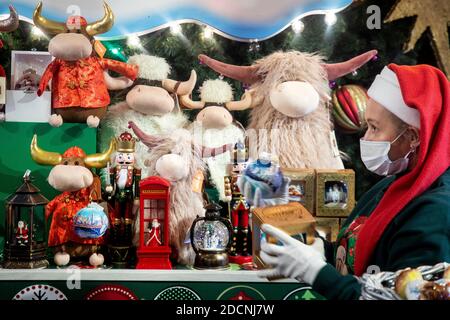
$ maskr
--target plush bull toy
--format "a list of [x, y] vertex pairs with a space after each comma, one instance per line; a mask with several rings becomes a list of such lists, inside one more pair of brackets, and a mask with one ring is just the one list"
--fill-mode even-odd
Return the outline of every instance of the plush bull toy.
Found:
[[[56, 253], [54, 262], [58, 265], [65, 265], [69, 263], [71, 257], [83, 257], [92, 254], [96, 254], [97, 246], [104, 243], [103, 237], [92, 239], [80, 238], [74, 231], [73, 218], [81, 209], [85, 208], [89, 205], [95, 187], [94, 180], [94, 176], [90, 169], [93, 168], [104, 168], [110, 160], [111, 156], [115, 150], [115, 140], [111, 141], [109, 148], [106, 152], [88, 155], [80, 148], [75, 146], [68, 149], [62, 154], [53, 152], [49, 152], [39, 148], [36, 134], [31, 142], [31, 157], [37, 164], [54, 166], [50, 172], [48, 177], [48, 181], [51, 186], [62, 193], [49, 202], [46, 207], [46, 218], [48, 219], [53, 214], [48, 240], [49, 247], [53, 247]], [[96, 259], [90, 259], [90, 264], [97, 265]]]
[[[0, 21], [0, 32], [9, 32], [13, 31], [17, 29], [19, 25], [19, 20], [18, 15], [16, 11], [12, 5], [10, 5], [9, 8], [10, 12], [10, 16], [9, 17], [5, 19]], [[7, 75], [6, 74], [2, 66], [0, 64], [0, 77], [4, 77]], [[0, 49], [3, 45], [0, 39]]]
[[250, 122], [247, 129], [247, 133], [251, 133], [249, 144], [250, 157], [255, 158], [264, 151], [277, 155], [281, 166], [289, 168], [340, 169], [344, 167], [338, 151], [329, 112], [330, 90], [328, 82], [354, 71], [372, 59], [377, 54], [376, 50], [372, 50], [342, 63], [326, 64], [319, 55], [296, 51], [276, 52], [257, 61], [252, 66], [237, 66], [224, 63], [203, 55], [198, 56], [201, 62], [223, 75], [251, 85], [250, 90], [243, 96], [251, 96], [250, 113]]
[[50, 40], [48, 50], [56, 58], [47, 68], [42, 77], [37, 94], [42, 95], [48, 83], [52, 78], [52, 105], [54, 112], [49, 121], [52, 126], [58, 127], [62, 125], [64, 121], [69, 122], [81, 123], [86, 122], [89, 127], [97, 127], [101, 118], [106, 114], [107, 107], [111, 101], [103, 72], [107, 69], [117, 72], [132, 80], [137, 77], [138, 67], [121, 62], [97, 57], [93, 51], [92, 41], [94, 36], [108, 31], [113, 26], [114, 16], [109, 6], [104, 2], [105, 15], [101, 20], [88, 24], [82, 16], [70, 16], [66, 23], [55, 22], [42, 16], [42, 3], [38, 3], [33, 15], [33, 20], [36, 26], [46, 33], [56, 35]]

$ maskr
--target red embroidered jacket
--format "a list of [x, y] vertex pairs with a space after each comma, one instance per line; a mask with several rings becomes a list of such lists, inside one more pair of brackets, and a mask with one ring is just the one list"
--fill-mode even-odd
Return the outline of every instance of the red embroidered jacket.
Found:
[[97, 108], [106, 107], [110, 102], [109, 94], [104, 79], [103, 70], [109, 69], [121, 74], [133, 80], [137, 77], [138, 70], [137, 66], [109, 59], [103, 59], [96, 57], [90, 57], [83, 59], [72, 62], [56, 59], [48, 65], [41, 79], [38, 91], [37, 92], [38, 96], [42, 95], [49, 81], [53, 78], [52, 85], [52, 108], [78, 107], [89, 108]]
[[89, 197], [90, 193], [89, 189], [85, 188], [79, 191], [73, 192], [64, 192], [56, 197], [46, 205], [46, 220], [53, 214], [48, 238], [48, 246], [51, 247], [61, 245], [70, 241], [83, 244], [104, 244], [104, 237], [96, 239], [83, 239], [78, 237], [73, 230], [73, 218], [77, 213], [80, 210], [88, 206], [90, 202]]

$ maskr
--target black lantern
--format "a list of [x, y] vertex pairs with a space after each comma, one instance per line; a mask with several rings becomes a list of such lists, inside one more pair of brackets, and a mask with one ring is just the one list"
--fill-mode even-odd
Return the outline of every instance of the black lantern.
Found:
[[48, 201], [45, 197], [40, 194], [40, 190], [31, 183], [30, 174], [28, 169], [23, 178], [24, 182], [13, 195], [9, 196], [6, 200], [6, 216], [4, 257], [3, 268], [22, 268], [27, 269], [48, 267], [49, 264], [46, 258], [47, 243], [46, 238], [45, 207]]
[[194, 221], [191, 228], [190, 233], [191, 244], [196, 254], [194, 265], [194, 268], [199, 269], [229, 269], [229, 258], [227, 252], [230, 248], [232, 227], [230, 221], [220, 216], [220, 211], [222, 208], [218, 205], [213, 203], [206, 206], [206, 210], [205, 217], [197, 217]]

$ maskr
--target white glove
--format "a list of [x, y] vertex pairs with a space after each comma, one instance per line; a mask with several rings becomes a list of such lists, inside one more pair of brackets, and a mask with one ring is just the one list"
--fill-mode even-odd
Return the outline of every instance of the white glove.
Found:
[[276, 192], [273, 192], [270, 187], [267, 186], [267, 184], [261, 181], [257, 181], [247, 176], [243, 175], [238, 178], [237, 183], [239, 189], [246, 199], [251, 206], [258, 207], [263, 207], [279, 205], [286, 204], [289, 202], [289, 193], [288, 189], [289, 187], [290, 179], [286, 177], [283, 177], [283, 181], [281, 185]]
[[106, 185], [105, 191], [108, 193], [112, 193], [113, 189], [114, 188], [110, 185], [108, 185], [107, 187]]
[[281, 241], [283, 244], [282, 246], [271, 244], [263, 240], [261, 246], [260, 256], [264, 263], [271, 266], [272, 269], [258, 271], [258, 276], [271, 279], [283, 277], [288, 278], [293, 278], [301, 282], [304, 282], [312, 285], [321, 269], [326, 265], [325, 258], [317, 249], [307, 245], [293, 238], [281, 230], [272, 226], [264, 223], [260, 228], [268, 235], [274, 237]]

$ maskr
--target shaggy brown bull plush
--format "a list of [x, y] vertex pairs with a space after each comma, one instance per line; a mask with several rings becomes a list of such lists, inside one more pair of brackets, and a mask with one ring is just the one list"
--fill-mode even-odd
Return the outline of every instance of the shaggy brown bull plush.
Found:
[[251, 96], [252, 102], [251, 106], [250, 123], [247, 129], [250, 145], [250, 156], [255, 157], [262, 152], [268, 152], [278, 155], [281, 166], [292, 168], [343, 168], [343, 164], [336, 146], [329, 106], [329, 90], [328, 82], [355, 70], [367, 62], [377, 53], [373, 50], [343, 63], [331, 64], [325, 64], [322, 57], [318, 55], [295, 51], [285, 52], [276, 52], [255, 62], [252, 66], [237, 66], [226, 64], [203, 55], [199, 56], [199, 60], [214, 70], [224, 75], [251, 85], [251, 89], [246, 94]]

